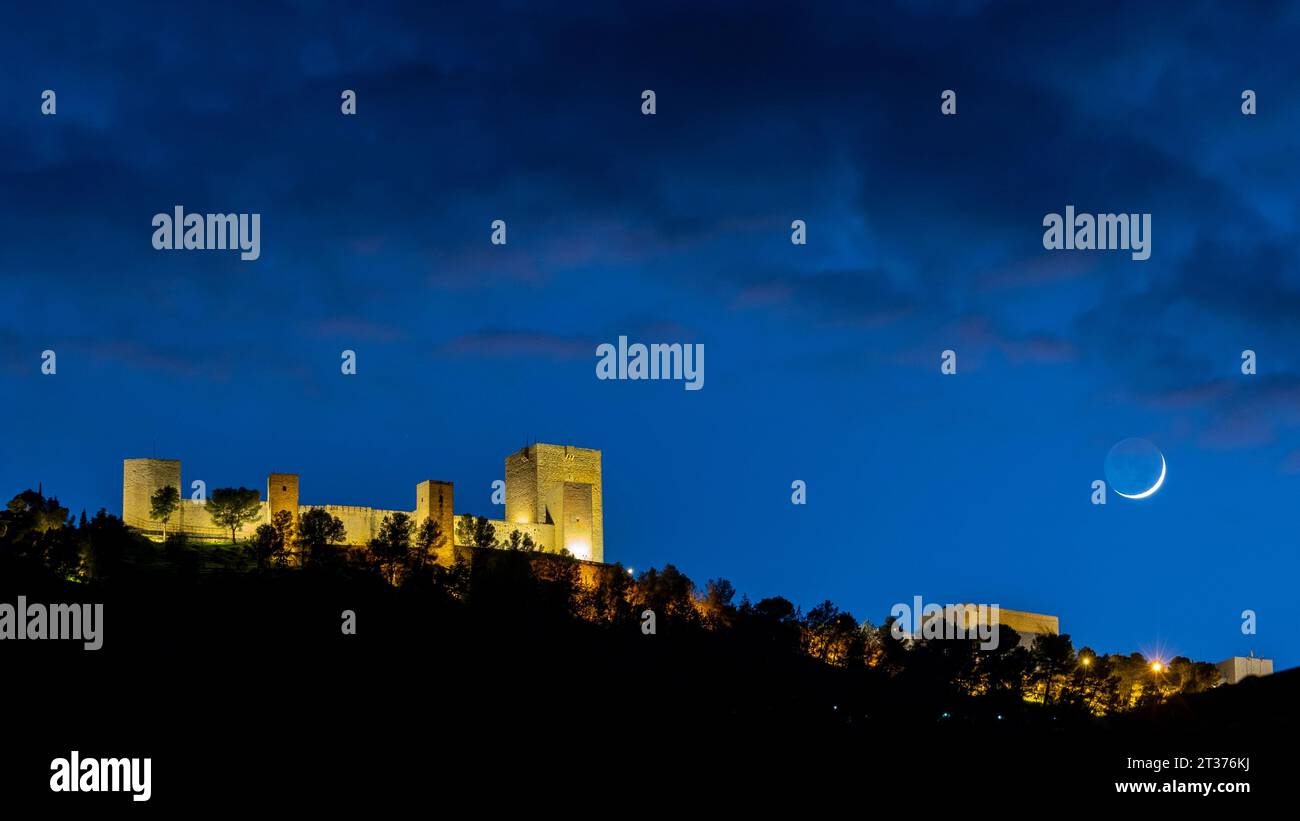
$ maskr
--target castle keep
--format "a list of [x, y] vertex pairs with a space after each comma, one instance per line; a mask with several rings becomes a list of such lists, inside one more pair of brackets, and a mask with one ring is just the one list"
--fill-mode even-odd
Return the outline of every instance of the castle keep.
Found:
[[[524, 448], [505, 458], [505, 520], [492, 520], [498, 539], [506, 539], [515, 529], [530, 536], [548, 552], [565, 549], [578, 558], [603, 563], [603, 528], [600, 450], [537, 443]], [[303, 505], [299, 499], [299, 475], [290, 473], [270, 473], [260, 515], [237, 532], [241, 539], [250, 537], [260, 524], [269, 524], [274, 513], [283, 510], [296, 517], [305, 510], [323, 509], [343, 521], [348, 545], [364, 545], [377, 534], [385, 516], [401, 511], [418, 523], [427, 518], [439, 522], [444, 534], [455, 534], [455, 545], [462, 546], [453, 518], [454, 487], [452, 482], [426, 480], [415, 486], [415, 509], [399, 511], [347, 505]], [[181, 461], [161, 459], [125, 459], [123, 465], [122, 521], [160, 540], [163, 524], [150, 518], [151, 495], [164, 486], [176, 487], [181, 496], [180, 506], [168, 522], [167, 533], [179, 532], [199, 539], [228, 539], [229, 531], [214, 525], [202, 502], [189, 499], [181, 480]]]

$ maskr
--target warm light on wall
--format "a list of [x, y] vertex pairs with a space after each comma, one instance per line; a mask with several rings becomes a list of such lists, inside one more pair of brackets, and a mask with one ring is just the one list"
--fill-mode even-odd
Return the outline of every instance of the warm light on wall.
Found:
[[566, 543], [565, 547], [571, 554], [577, 558], [585, 560], [591, 560], [591, 546], [588, 540], [582, 539], [571, 539]]

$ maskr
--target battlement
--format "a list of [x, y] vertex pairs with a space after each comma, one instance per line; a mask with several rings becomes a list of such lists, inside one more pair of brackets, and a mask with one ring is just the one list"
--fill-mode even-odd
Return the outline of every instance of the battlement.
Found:
[[532, 523], [553, 525], [555, 529], [555, 550], [566, 549], [580, 559], [603, 562], [603, 510], [601, 452], [593, 449], [539, 443], [525, 447], [506, 458], [506, 525]]
[[[507, 540], [514, 529], [530, 537], [546, 551], [555, 552], [565, 549], [581, 560], [603, 562], [603, 532], [601, 486], [601, 452], [597, 450], [541, 443], [528, 446], [505, 458], [506, 519], [493, 521], [498, 539]], [[239, 539], [249, 538], [261, 524], [269, 524], [276, 513], [285, 510], [296, 520], [305, 510], [322, 509], [339, 518], [345, 526], [347, 545], [362, 546], [377, 535], [384, 518], [400, 511], [418, 522], [430, 519], [437, 521], [450, 542], [456, 542], [453, 482], [426, 480], [416, 484], [415, 510], [390, 510], [358, 505], [300, 504], [300, 475], [291, 473], [271, 473], [267, 475], [266, 495], [257, 518], [236, 532]], [[122, 521], [154, 538], [162, 538], [162, 523], [151, 518], [151, 496], [167, 484], [181, 490], [181, 461], [166, 459], [125, 459], [124, 463]], [[202, 503], [181, 495], [182, 504], [168, 523], [167, 530], [201, 538], [228, 538], [229, 532], [215, 526]]]

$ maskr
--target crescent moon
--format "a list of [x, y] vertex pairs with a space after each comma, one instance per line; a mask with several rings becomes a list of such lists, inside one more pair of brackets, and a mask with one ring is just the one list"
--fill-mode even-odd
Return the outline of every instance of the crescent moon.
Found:
[[1161, 455], [1162, 465], [1160, 474], [1153, 486], [1144, 492], [1134, 495], [1126, 494], [1117, 490], [1115, 492], [1120, 496], [1131, 499], [1141, 499], [1149, 497], [1158, 491], [1165, 480], [1166, 472], [1166, 463], [1163, 455]]

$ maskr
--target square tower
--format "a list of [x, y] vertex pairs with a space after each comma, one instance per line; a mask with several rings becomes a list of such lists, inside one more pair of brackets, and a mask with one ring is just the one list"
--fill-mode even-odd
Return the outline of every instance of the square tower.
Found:
[[268, 475], [267, 486], [267, 515], [272, 522], [276, 513], [282, 510], [288, 511], [296, 524], [299, 513], [299, 474], [273, 473]]
[[453, 483], [441, 481], [427, 480], [416, 485], [417, 503], [414, 516], [416, 528], [420, 527], [426, 518], [437, 522], [445, 541], [437, 557], [441, 560], [450, 563], [452, 559], [452, 551], [447, 549], [454, 543]]
[[[176, 488], [180, 497], [184, 498], [181, 488], [181, 462], [177, 460], [140, 458], [123, 460], [123, 492], [122, 519], [125, 524], [145, 530], [161, 529], [161, 523], [150, 519], [152, 504], [151, 497], [158, 489], [169, 485]], [[172, 520], [172, 529], [180, 529], [180, 511]]]
[[601, 454], [599, 450], [539, 443], [524, 448], [506, 458], [506, 522], [516, 524], [531, 523], [555, 525], [556, 547], [564, 547], [579, 558], [603, 562], [603, 539]]

